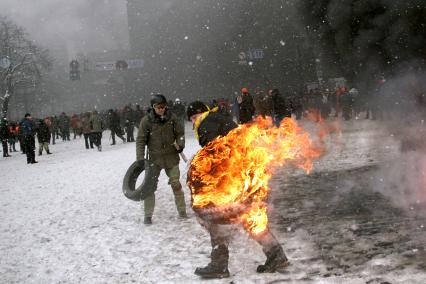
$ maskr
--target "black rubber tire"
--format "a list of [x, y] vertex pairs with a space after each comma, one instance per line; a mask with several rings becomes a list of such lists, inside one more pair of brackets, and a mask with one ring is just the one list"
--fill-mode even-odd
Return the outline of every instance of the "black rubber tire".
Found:
[[141, 201], [141, 188], [143, 184], [136, 189], [135, 186], [136, 186], [136, 182], [140, 174], [145, 170], [145, 166], [137, 162], [139, 161], [135, 161], [128, 169], [124, 177], [123, 182], [122, 190], [125, 196], [129, 199], [135, 201]]

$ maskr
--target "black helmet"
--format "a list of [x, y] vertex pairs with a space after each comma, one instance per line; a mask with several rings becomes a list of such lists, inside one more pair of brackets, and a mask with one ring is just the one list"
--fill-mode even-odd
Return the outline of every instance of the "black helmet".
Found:
[[163, 96], [165, 95], [159, 94], [154, 94], [150, 96], [152, 97], [151, 98], [150, 103], [151, 107], [155, 107], [153, 106], [157, 104], [162, 104], [167, 105], [167, 101], [165, 97]]
[[205, 112], [209, 110], [208, 108], [203, 102], [199, 101], [193, 101], [187, 108], [187, 116], [189, 121], [191, 119], [189, 118], [195, 114], [196, 114]]

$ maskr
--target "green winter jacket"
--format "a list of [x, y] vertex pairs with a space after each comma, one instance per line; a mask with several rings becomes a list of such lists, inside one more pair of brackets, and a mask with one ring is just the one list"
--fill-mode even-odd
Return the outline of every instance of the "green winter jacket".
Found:
[[82, 130], [83, 134], [87, 134], [91, 132], [90, 119], [90, 114], [84, 114], [83, 118], [81, 120], [82, 126]]
[[90, 132], [94, 133], [98, 133], [103, 131], [103, 129], [102, 120], [100, 116], [97, 112], [93, 112], [90, 117], [89, 124], [90, 122]]
[[145, 145], [148, 149], [148, 158], [150, 161], [163, 168], [171, 168], [179, 163], [179, 156], [178, 151], [173, 144], [175, 140], [181, 150], [185, 147], [184, 131], [184, 127], [183, 123], [178, 121], [177, 116], [168, 111], [166, 111], [164, 119], [154, 114], [154, 110], [152, 110], [140, 121], [139, 129], [136, 141], [136, 154], [137, 160], [141, 160], [145, 159]]

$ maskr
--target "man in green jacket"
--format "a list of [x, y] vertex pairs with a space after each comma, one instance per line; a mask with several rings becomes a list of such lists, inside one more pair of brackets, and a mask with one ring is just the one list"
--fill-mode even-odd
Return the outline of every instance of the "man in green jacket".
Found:
[[93, 142], [98, 149], [98, 151], [102, 151], [102, 147], [101, 143], [102, 139], [102, 132], [104, 128], [103, 125], [102, 120], [100, 116], [96, 110], [94, 110], [90, 116], [89, 122], [90, 124], [90, 129]]
[[[162, 94], [157, 94], [151, 96], [151, 108], [146, 116], [141, 120], [136, 141], [136, 152], [137, 160], [143, 165], [145, 165], [145, 176], [142, 188], [141, 200], [144, 200], [144, 224], [152, 224], [152, 217], [155, 205], [155, 192], [157, 188], [158, 180], [161, 170], [164, 169], [169, 179], [169, 183], [173, 190], [176, 207], [181, 218], [187, 218], [186, 207], [184, 195], [180, 181], [179, 160], [179, 153], [183, 151], [185, 144], [183, 123], [179, 121], [177, 117], [167, 109], [167, 100]], [[147, 151], [144, 150], [147, 146]]]

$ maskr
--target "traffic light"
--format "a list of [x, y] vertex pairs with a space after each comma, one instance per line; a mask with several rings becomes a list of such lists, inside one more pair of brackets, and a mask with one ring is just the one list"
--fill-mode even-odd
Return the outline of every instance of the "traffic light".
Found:
[[77, 60], [72, 60], [70, 63], [70, 80], [80, 80], [80, 77], [79, 64]]

